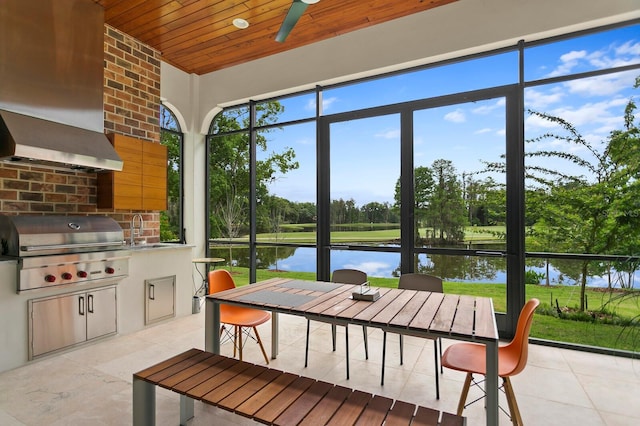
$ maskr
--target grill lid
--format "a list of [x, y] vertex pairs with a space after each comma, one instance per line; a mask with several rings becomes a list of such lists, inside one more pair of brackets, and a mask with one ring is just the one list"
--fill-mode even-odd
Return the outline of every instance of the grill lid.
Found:
[[2, 256], [23, 257], [68, 253], [77, 253], [120, 249], [123, 245], [123, 230], [115, 220], [109, 217], [103, 216], [14, 216], [0, 215], [0, 232], [1, 252]]

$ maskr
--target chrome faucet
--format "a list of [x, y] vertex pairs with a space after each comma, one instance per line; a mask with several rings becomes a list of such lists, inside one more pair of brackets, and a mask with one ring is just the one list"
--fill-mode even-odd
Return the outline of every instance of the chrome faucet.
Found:
[[144, 225], [142, 215], [140, 214], [135, 214], [132, 218], [131, 222], [130, 233], [130, 244], [131, 246], [135, 245], [135, 237], [138, 236], [138, 237], [142, 235], [143, 225]]

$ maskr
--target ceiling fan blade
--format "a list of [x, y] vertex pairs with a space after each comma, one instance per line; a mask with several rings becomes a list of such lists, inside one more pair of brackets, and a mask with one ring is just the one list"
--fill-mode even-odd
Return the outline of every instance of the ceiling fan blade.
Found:
[[289, 10], [283, 22], [275, 39], [278, 42], [284, 42], [286, 38], [307, 8], [308, 4], [303, 2], [302, 0], [293, 0]]

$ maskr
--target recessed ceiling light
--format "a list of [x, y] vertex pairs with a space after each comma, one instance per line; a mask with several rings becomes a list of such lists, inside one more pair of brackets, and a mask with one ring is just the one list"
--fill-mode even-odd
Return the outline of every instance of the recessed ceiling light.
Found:
[[310, 4], [314, 4], [319, 2], [321, 0], [302, 0], [303, 3]]
[[239, 18], [235, 18], [233, 21], [233, 25], [238, 28], [240, 29], [244, 29], [248, 28], [249, 24], [245, 19]]

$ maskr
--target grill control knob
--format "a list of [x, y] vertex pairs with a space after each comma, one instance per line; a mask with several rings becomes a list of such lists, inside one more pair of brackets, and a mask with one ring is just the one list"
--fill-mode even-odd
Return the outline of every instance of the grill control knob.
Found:
[[77, 274], [78, 277], [81, 278], [86, 278], [88, 274], [87, 273], [86, 271], [78, 271]]
[[61, 276], [63, 280], [69, 280], [73, 278], [72, 274], [68, 272], [63, 272]]
[[115, 269], [111, 267], [107, 267], [105, 270], [106, 273], [109, 274], [114, 274], [115, 270]]
[[55, 282], [56, 281], [56, 277], [53, 275], [49, 275], [51, 274], [44, 276], [44, 280], [49, 283]]

